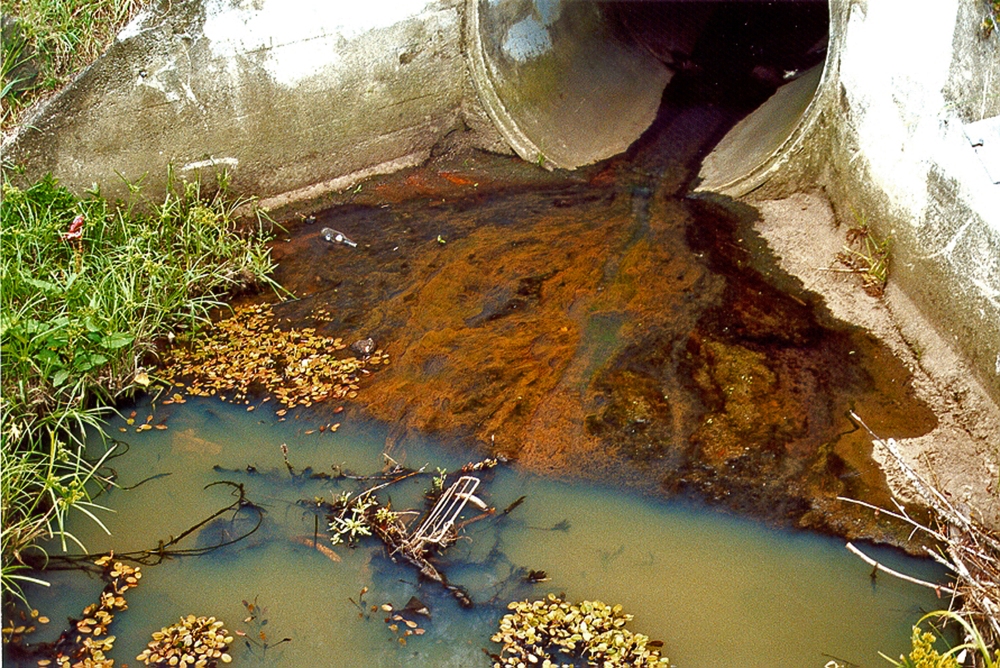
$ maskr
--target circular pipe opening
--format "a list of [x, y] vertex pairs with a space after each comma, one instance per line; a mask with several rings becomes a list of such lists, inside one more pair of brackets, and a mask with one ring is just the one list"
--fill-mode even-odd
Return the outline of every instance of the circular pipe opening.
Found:
[[801, 120], [821, 81], [829, 28], [829, 10], [826, 0], [754, 2], [683, 1], [581, 2], [562, 0], [467, 0], [466, 40], [470, 65], [479, 97], [500, 133], [523, 159], [548, 167], [575, 168], [624, 152], [652, 123], [663, 100], [725, 107], [738, 117], [750, 115], [735, 128], [740, 137], [726, 136], [719, 145], [727, 154], [714, 162], [716, 170], [703, 179], [708, 187], [724, 185], [754, 171], [788, 140]]

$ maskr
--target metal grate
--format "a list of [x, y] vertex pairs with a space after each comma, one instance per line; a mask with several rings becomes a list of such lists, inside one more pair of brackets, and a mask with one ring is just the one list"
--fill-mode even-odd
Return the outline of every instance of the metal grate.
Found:
[[489, 507], [473, 494], [481, 482], [478, 478], [471, 476], [462, 476], [443, 493], [424, 521], [401, 547], [412, 553], [420, 553], [428, 543], [441, 544], [445, 541], [466, 504], [471, 501], [475, 506], [485, 510]]

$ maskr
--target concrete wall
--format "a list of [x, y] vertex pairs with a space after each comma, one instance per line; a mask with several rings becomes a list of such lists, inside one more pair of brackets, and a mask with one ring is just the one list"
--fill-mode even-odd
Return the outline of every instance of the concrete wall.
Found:
[[[701, 189], [736, 196], [767, 198], [823, 186], [844, 224], [863, 216], [879, 236], [892, 235], [891, 280], [897, 283], [971, 364], [995, 399], [1000, 401], [1000, 190], [967, 136], [967, 124], [1000, 116], [1000, 34], [985, 39], [981, 27], [987, 4], [976, 0], [938, 0], [916, 6], [905, 0], [831, 0], [831, 36], [826, 64], [813, 92], [797, 80], [730, 133], [703, 165]], [[760, 140], [765, 128], [793, 126], [784, 141]]]
[[[373, 0], [361, 3], [322, 3], [309, 0], [181, 0], [147, 7], [119, 36], [112, 48], [24, 127], [5, 150], [6, 157], [27, 166], [31, 175], [52, 171], [69, 188], [79, 190], [96, 183], [114, 191], [120, 183], [117, 173], [131, 180], [145, 179], [153, 192], [162, 188], [169, 164], [185, 177], [225, 167], [236, 190], [263, 196], [287, 192], [332, 179], [420, 162], [442, 135], [459, 126], [466, 98], [466, 67], [462, 49], [461, 2]], [[500, 137], [484, 123], [486, 145]]]
[[549, 0], [373, 0], [361, 3], [302, 0], [180, 0], [147, 7], [118, 37], [111, 49], [23, 127], [4, 147], [5, 157], [27, 168], [30, 177], [50, 172], [77, 192], [98, 183], [105, 191], [124, 192], [122, 178], [144, 181], [149, 194], [163, 189], [169, 165], [187, 179], [225, 169], [235, 189], [261, 197], [308, 195], [345, 186], [370, 174], [419, 163], [444, 136], [492, 151], [513, 152], [546, 167], [574, 168], [623, 152], [652, 122], [670, 72], [643, 47], [612, 38], [595, 4]]

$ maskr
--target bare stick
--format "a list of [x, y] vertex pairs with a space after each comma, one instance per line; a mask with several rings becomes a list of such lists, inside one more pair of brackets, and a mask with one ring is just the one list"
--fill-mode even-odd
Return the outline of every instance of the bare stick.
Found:
[[921, 580], [907, 575], [894, 570], [873, 559], [854, 546], [851, 542], [847, 542], [846, 548], [867, 563], [877, 569], [902, 580], [933, 589], [938, 592], [943, 592], [954, 595], [956, 591], [948, 587]]

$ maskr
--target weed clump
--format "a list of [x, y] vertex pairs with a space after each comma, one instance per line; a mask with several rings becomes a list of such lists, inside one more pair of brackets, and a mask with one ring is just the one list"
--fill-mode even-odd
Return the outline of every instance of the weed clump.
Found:
[[240, 203], [228, 200], [223, 189], [206, 198], [198, 184], [174, 185], [160, 203], [144, 200], [136, 187], [131, 201], [111, 203], [96, 192], [78, 198], [49, 177], [28, 185], [17, 185], [6, 174], [3, 183], [3, 200], [0, 212], [0, 416], [3, 543], [3, 590], [18, 595], [19, 585], [32, 579], [18, 573], [26, 567], [23, 551], [43, 537], [61, 536], [63, 545], [76, 539], [65, 530], [65, 516], [71, 508], [91, 514], [97, 467], [82, 454], [85, 430], [100, 430], [113, 402], [143, 389], [150, 383], [146, 368], [159, 340], [201, 327], [226, 294], [267, 280], [272, 268], [263, 221], [252, 231], [238, 231], [233, 212]]
[[866, 220], [862, 216], [856, 226], [849, 229], [847, 233], [847, 243], [837, 255], [838, 261], [862, 278], [863, 289], [873, 297], [882, 297], [888, 280], [889, 260], [891, 241], [888, 237], [880, 240], [875, 237]]

